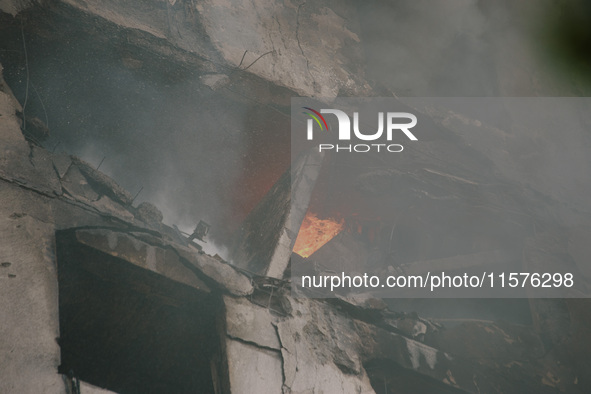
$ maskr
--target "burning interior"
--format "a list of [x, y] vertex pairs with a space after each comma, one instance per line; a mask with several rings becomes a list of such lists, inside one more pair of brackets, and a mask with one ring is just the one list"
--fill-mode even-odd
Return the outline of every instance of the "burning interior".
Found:
[[[395, 92], [411, 95], [586, 95], [583, 82], [557, 82], [550, 71], [537, 67], [524, 48], [511, 48], [507, 37], [477, 22], [485, 19], [495, 26], [511, 25], [506, 13], [530, 13], [532, 7], [494, 6], [486, 2], [449, 6], [373, 1], [366, 7], [351, 1], [285, 4], [269, 1], [158, 1], [139, 2], [0, 1], [0, 245], [0, 333], [0, 391], [8, 393], [195, 393], [338, 393], [495, 392], [585, 393], [589, 391], [589, 303], [584, 299], [382, 299], [360, 294], [341, 294], [329, 299], [298, 298], [291, 292], [291, 278], [339, 271], [420, 274], [433, 271], [467, 272], [559, 261], [588, 281], [590, 204], [585, 176], [591, 145], [587, 136], [566, 144], [549, 135], [524, 132], [512, 123], [510, 110], [492, 120], [476, 112], [470, 121], [431, 113], [429, 131], [420, 135], [421, 147], [387, 158], [370, 154], [354, 158], [295, 149], [297, 159], [290, 163], [290, 99], [294, 96], [395, 96]], [[408, 46], [391, 38], [407, 27], [410, 16], [439, 29], [439, 37], [430, 49], [420, 46], [429, 30], [417, 29]], [[435, 22], [443, 14], [475, 21], [458, 34]], [[558, 165], [564, 157], [551, 153], [558, 144], [571, 155], [576, 168]], [[568, 180], [555, 190], [539, 180], [548, 174]], [[464, 131], [481, 121], [492, 125], [487, 135]], [[510, 173], [507, 157], [523, 165], [524, 172]], [[384, 15], [395, 15], [399, 23], [383, 20]]]

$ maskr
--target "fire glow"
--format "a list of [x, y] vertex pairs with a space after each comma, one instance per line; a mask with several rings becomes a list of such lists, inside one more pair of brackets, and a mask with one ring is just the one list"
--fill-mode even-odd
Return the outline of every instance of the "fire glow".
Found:
[[308, 212], [304, 219], [297, 237], [293, 251], [301, 256], [306, 258], [310, 256], [338, 234], [344, 228], [344, 220], [337, 221], [329, 218], [325, 219], [319, 219], [315, 213]]

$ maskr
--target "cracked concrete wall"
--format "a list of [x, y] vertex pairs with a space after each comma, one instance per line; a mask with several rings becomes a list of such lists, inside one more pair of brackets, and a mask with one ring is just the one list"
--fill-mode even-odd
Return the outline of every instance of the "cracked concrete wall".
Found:
[[59, 348], [56, 339], [59, 335], [57, 297], [57, 277], [52, 245], [53, 225], [36, 216], [23, 206], [25, 202], [42, 205], [41, 200], [27, 195], [17, 188], [0, 181], [0, 258], [0, 297], [3, 301], [0, 307], [0, 387], [0, 392], [11, 393], [64, 393], [64, 387], [61, 377], [56, 373], [60, 358]]
[[[22, 177], [36, 177], [45, 193], [53, 192], [51, 181], [43, 182], [43, 175], [37, 174], [32, 163], [28, 163], [29, 147], [21, 133], [16, 111], [20, 107], [2, 81], [0, 86], [0, 202], [0, 286], [0, 341], [0, 392], [9, 393], [65, 393], [65, 386], [60, 376], [56, 373], [60, 357], [59, 348], [56, 339], [59, 335], [57, 297], [57, 276], [52, 244], [54, 228], [51, 208], [46, 197], [26, 191], [6, 180], [7, 172], [15, 160], [28, 170]], [[27, 178], [18, 180], [26, 183]]]
[[[197, 7], [207, 32], [213, 44], [228, 63], [234, 66], [250, 67], [250, 71], [279, 85], [285, 86], [303, 95], [323, 97], [336, 97], [339, 91], [361, 95], [371, 90], [363, 78], [363, 54], [360, 43], [360, 30], [354, 3], [329, 1], [315, 2], [302, 1], [236, 0], [207, 0], [198, 3]], [[254, 64], [256, 58], [265, 55]]]
[[[322, 304], [314, 301], [286, 298], [293, 308], [292, 315], [282, 318], [275, 315], [268, 309], [254, 304], [244, 298], [229, 297], [224, 297], [226, 312], [225, 327], [226, 335], [224, 339], [229, 373], [230, 388], [232, 393], [310, 393], [314, 392], [333, 393], [374, 393], [367, 375], [363, 368], [355, 347], [359, 338], [350, 338], [353, 333], [346, 329], [348, 324], [344, 320], [327, 322], [332, 313], [327, 310], [321, 310]], [[329, 333], [330, 323], [336, 323]], [[351, 364], [348, 368], [336, 364]], [[338, 331], [338, 340], [334, 335]]]
[[280, 282], [267, 279], [255, 280], [255, 292], [249, 297], [224, 296], [225, 318], [222, 324], [224, 335], [222, 339], [227, 365], [228, 392], [241, 393], [259, 392], [292, 394], [315, 393], [373, 393], [387, 383], [389, 387], [397, 387], [398, 392], [439, 392], [444, 393], [479, 392], [586, 392], [574, 368], [555, 363], [557, 348], [546, 354], [541, 339], [531, 327], [510, 324], [477, 321], [448, 328], [420, 318], [415, 314], [403, 314], [389, 311], [375, 299], [318, 300], [294, 297], [276, 285]]
[[[417, 340], [427, 332], [432, 333], [433, 327], [407, 316], [393, 319], [393, 325], [386, 329], [353, 317], [349, 312], [362, 311], [358, 306], [344, 301], [339, 307], [323, 300], [296, 298], [276, 289], [270, 298], [280, 299], [281, 311], [271, 306], [263, 306], [257, 301], [256, 293], [251, 299], [224, 296], [225, 314], [223, 328], [226, 335], [223, 339], [229, 369], [228, 377], [231, 393], [251, 393], [253, 386], [257, 388], [256, 392], [293, 394], [316, 393], [374, 393], [366, 367], [367, 363], [373, 360], [388, 360], [398, 365], [404, 373], [432, 382], [442, 389], [460, 387], [456, 381], [451, 381], [449, 376], [461, 374], [460, 366], [455, 363], [450, 355]], [[416, 330], [418, 324], [423, 330]], [[420, 391], [420, 385], [414, 388]]]
[[[54, 12], [69, 14], [74, 10], [95, 17], [129, 31], [142, 33], [129, 38], [134, 44], [152, 49], [169, 57], [173, 51], [182, 50], [183, 54], [176, 54], [189, 63], [188, 57], [198, 58], [203, 71], [211, 73], [220, 80], [240, 69], [305, 96], [327, 97], [332, 98], [338, 95], [368, 95], [371, 89], [364, 76], [364, 55], [360, 38], [361, 30], [357, 16], [356, 6], [353, 1], [324, 0], [320, 2], [297, 1], [247, 0], [166, 1], [162, 0], [145, 1], [138, 5], [137, 1], [63, 0], [52, 4]], [[0, 5], [0, 10], [14, 15], [29, 6], [27, 2], [10, 1], [4, 0]]]

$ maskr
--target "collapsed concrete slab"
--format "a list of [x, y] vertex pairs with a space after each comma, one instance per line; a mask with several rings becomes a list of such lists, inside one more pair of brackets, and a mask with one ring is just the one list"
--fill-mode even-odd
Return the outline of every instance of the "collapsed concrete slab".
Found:
[[[58, 232], [56, 236], [57, 252], [63, 256], [59, 259], [72, 259], [79, 260], [78, 264], [87, 266], [89, 270], [100, 273], [103, 269], [99, 262], [94, 266], [90, 258], [81, 256], [90, 256], [89, 249], [96, 251], [98, 255], [106, 254], [118, 259], [123, 263], [130, 263], [136, 266], [153, 272], [201, 291], [210, 292], [208, 286], [183, 264], [175, 250], [161, 248], [147, 243], [121, 231], [105, 229], [81, 229], [79, 230], [67, 230]], [[75, 252], [80, 250], [80, 258]]]
[[231, 294], [239, 296], [245, 296], [252, 293], [253, 287], [249, 278], [243, 274], [237, 271], [234, 267], [227, 263], [202, 253], [195, 253], [195, 251], [179, 245], [173, 246], [177, 253], [187, 261], [200, 272], [214, 282], [220, 287], [227, 291]]
[[248, 216], [237, 234], [231, 260], [238, 266], [256, 274], [276, 278], [283, 278], [286, 269], [302, 222], [306, 214], [311, 196], [322, 165], [323, 154], [311, 151], [301, 156], [295, 163], [290, 170], [286, 171], [257, 206]]
[[[221, 80], [231, 77], [237, 72], [270, 81], [279, 86], [284, 86], [302, 95], [325, 97], [336, 97], [339, 92], [362, 95], [372, 90], [364, 77], [363, 51], [360, 45], [361, 26], [355, 17], [357, 12], [355, 3], [349, 0], [336, 6], [330, 1], [294, 4], [279, 4], [269, 0], [246, 1], [242, 0], [192, 2], [155, 0], [143, 2], [141, 7], [132, 2], [106, 3], [96, 0], [84, 1], [65, 0], [52, 3], [46, 10], [58, 17], [67, 17], [75, 20], [90, 19], [102, 30], [114, 29], [125, 32], [128, 42], [156, 54], [196, 68], [205, 74], [217, 74]], [[0, 3], [0, 11], [15, 15], [21, 12], [35, 12], [34, 2], [25, 0], [5, 0]], [[131, 67], [140, 67], [142, 62], [130, 57], [124, 61]], [[331, 36], [330, 46], [318, 40], [319, 36]], [[270, 21], [261, 26], [259, 20]], [[211, 80], [204, 83], [212, 85]]]

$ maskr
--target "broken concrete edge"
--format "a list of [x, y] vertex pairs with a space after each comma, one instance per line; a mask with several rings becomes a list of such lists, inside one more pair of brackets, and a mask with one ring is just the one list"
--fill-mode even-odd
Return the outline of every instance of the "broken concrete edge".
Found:
[[[134, 8], [128, 9], [128, 18], [120, 13], [128, 4], [116, 5], [110, 9], [102, 8], [100, 2], [83, 2], [62, 0], [40, 5], [38, 1], [30, 0], [6, 0], [0, 3], [0, 12], [4, 12], [15, 17], [22, 17], [26, 20], [35, 19], [30, 16], [40, 10], [44, 12], [43, 16], [47, 19], [49, 13], [52, 17], [65, 19], [69, 21], [75, 20], [87, 25], [100, 25], [101, 32], [106, 36], [113, 36], [120, 37], [125, 33], [127, 43], [140, 48], [146, 49], [154, 56], [164, 56], [174, 61], [180, 66], [212, 73], [221, 72], [220, 69], [229, 72], [236, 68], [225, 64], [221, 57], [210, 49], [205, 51], [203, 46], [194, 48], [184, 46], [183, 41], [174, 36], [169, 36], [169, 32], [158, 31], [140, 20], [143, 15], [134, 14]], [[159, 6], [159, 0], [145, 5], [148, 12], [150, 7]]]
[[137, 227], [143, 227], [155, 230], [182, 243], [183, 241], [177, 232], [161, 223], [162, 214], [155, 206], [146, 203], [135, 208], [131, 205], [133, 201], [131, 195], [108, 176], [93, 168], [90, 164], [75, 156], [51, 152], [34, 142], [27, 139], [22, 130], [22, 122], [16, 114], [23, 109], [2, 77], [2, 67], [0, 63], [0, 127], [2, 131], [2, 146], [0, 150], [0, 179], [51, 198], [56, 198], [78, 206], [98, 215]]
[[[272, 258], [285, 224], [289, 203], [289, 173], [285, 172], [275, 183], [269, 191], [247, 216], [236, 233], [232, 242], [230, 258], [242, 269], [257, 275], [266, 276]], [[273, 211], [273, 215], [268, 214]]]
[[[126, 229], [102, 227], [86, 227], [64, 230], [72, 233], [79, 243], [124, 260], [139, 267], [153, 271], [179, 283], [187, 285], [206, 292], [216, 289], [237, 296], [245, 296], [252, 293], [253, 287], [249, 278], [235, 270], [232, 266], [207, 255], [167, 240], [157, 234], [142, 231], [137, 228], [130, 228]], [[177, 263], [166, 257], [166, 253], [171, 253], [177, 258]]]
[[281, 349], [280, 341], [276, 334], [274, 326], [278, 319], [266, 309], [247, 300], [249, 299], [224, 296], [223, 301], [225, 309], [225, 333], [232, 338], [237, 338], [246, 342], [256, 344], [257, 346], [267, 348], [278, 351]]
[[114, 200], [128, 207], [133, 201], [131, 194], [121, 187], [112, 179], [91, 166], [90, 164], [76, 156], [72, 155], [71, 157], [72, 163], [76, 165], [82, 173], [89, 181], [94, 183], [95, 189], [99, 189], [97, 192], [103, 191], [107, 195]]
[[[291, 299], [288, 294], [279, 294], [276, 296], [285, 297], [294, 305], [296, 313], [285, 316], [279, 316], [244, 297], [223, 296], [224, 311], [221, 332], [225, 333], [225, 347], [229, 348], [228, 357], [232, 358], [233, 352], [241, 358], [254, 359], [265, 358], [264, 364], [271, 364], [270, 368], [281, 368], [282, 381], [280, 386], [284, 388], [284, 392], [299, 392], [306, 387], [296, 387], [296, 371], [315, 370], [330, 366], [343, 382], [352, 377], [359, 383], [367, 380], [366, 363], [378, 359], [387, 359], [405, 369], [453, 387], [460, 387], [448, 377], [458, 369], [451, 356], [446, 353], [400, 333], [389, 332], [370, 323], [355, 319], [343, 311], [334, 310], [330, 304], [321, 300]], [[228, 380], [232, 382], [232, 375]]]
[[367, 301], [363, 303], [351, 302], [351, 298], [327, 298], [325, 302], [331, 305], [337, 310], [356, 320], [362, 321], [389, 332], [415, 340], [423, 341], [425, 337], [430, 336], [444, 328], [443, 325], [421, 317], [416, 313], [395, 312], [388, 309], [383, 300], [368, 296]]
[[363, 339], [358, 350], [363, 365], [375, 360], [389, 360], [408, 370], [413, 371], [453, 387], [460, 388], [457, 384], [452, 383], [448, 375], [461, 369], [460, 362], [462, 361], [443, 351], [401, 334], [394, 333], [358, 320], [353, 320], [354, 330], [359, 337]]
[[246, 296], [251, 294], [254, 290], [251, 279], [239, 271], [227, 262], [219, 260], [202, 252], [194, 250], [184, 246], [176, 244], [169, 244], [169, 247], [173, 248], [182, 260], [186, 262], [192, 268], [220, 286], [232, 295], [239, 296]]
[[98, 206], [82, 199], [75, 199], [71, 196], [63, 195], [57, 195], [43, 188], [40, 188], [22, 179], [9, 176], [0, 168], [0, 181], [8, 183], [51, 199], [57, 199], [68, 204], [78, 207], [92, 214], [94, 214], [123, 226], [131, 226], [142, 231], [149, 232], [157, 235], [157, 230], [154, 230], [146, 226], [144, 227], [141, 222], [137, 221], [129, 222], [132, 218], [131, 214], [125, 218], [107, 211], [103, 210]]
[[[482, 385], [486, 384], [493, 374], [504, 373], [516, 379], [530, 379], [533, 388], [536, 371], [544, 371], [546, 361], [539, 359], [540, 355], [525, 357], [523, 349], [532, 340], [518, 331], [508, 331], [493, 323], [481, 324], [468, 323], [465, 327], [478, 335], [484, 335], [483, 341], [489, 340], [488, 335], [495, 335], [510, 349], [515, 349], [512, 342], [521, 343], [511, 355], [500, 358], [481, 349], [471, 341], [459, 350], [465, 353], [449, 353], [447, 349], [453, 348], [442, 335], [443, 342], [423, 343], [419, 332], [425, 330], [427, 321], [412, 314], [399, 314], [400, 333], [393, 332], [370, 322], [362, 321], [349, 314], [350, 310], [339, 310], [327, 300], [294, 299], [287, 293], [277, 292], [275, 296], [286, 297], [293, 307], [293, 312], [281, 317], [268, 308], [262, 307], [247, 297], [223, 296], [224, 310], [221, 330], [229, 364], [234, 367], [230, 373], [229, 382], [255, 383], [270, 378], [260, 373], [259, 368], [267, 368], [272, 372], [273, 387], [282, 387], [282, 391], [260, 391], [292, 393], [321, 388], [326, 383], [315, 379], [321, 375], [329, 377], [340, 387], [351, 379], [360, 384], [375, 363], [394, 364], [400, 369], [426, 382], [431, 387], [450, 388], [440, 392], [482, 392]], [[260, 378], [254, 382], [247, 376], [248, 372]], [[341, 392], [366, 392], [348, 389]], [[463, 341], [461, 332], [458, 340]]]
[[[89, 164], [73, 156], [52, 153], [41, 147], [27, 142], [23, 140], [9, 144], [4, 148], [11, 152], [28, 149], [30, 160], [22, 160], [17, 163], [11, 161], [12, 153], [5, 153], [5, 163], [0, 162], [0, 179], [51, 198], [56, 198], [78, 206], [98, 215], [116, 220], [133, 226], [160, 232], [178, 241], [182, 242], [176, 232], [158, 221], [161, 215], [157, 208], [151, 204], [140, 204], [137, 209], [130, 205], [132, 201], [128, 193], [110, 178], [96, 170], [91, 168]], [[86, 188], [94, 193], [94, 199], [84, 194], [83, 186], [71, 187], [69, 177], [75, 172], [79, 173], [80, 179], [78, 183], [89, 184]], [[21, 172], [15, 172], [13, 166], [19, 166]], [[22, 171], [24, 165], [29, 171]], [[98, 184], [97, 190], [93, 187]]]
[[[192, 75], [199, 74], [203, 76], [213, 75], [215, 79], [207, 78], [202, 80], [203, 86], [211, 89], [226, 90], [232, 94], [238, 93], [249, 100], [254, 99], [245, 95], [253, 86], [272, 82], [282, 93], [275, 92], [267, 99], [269, 103], [275, 103], [278, 95], [283, 102], [293, 95], [316, 96], [335, 96], [340, 92], [355, 92], [362, 95], [372, 95], [372, 89], [368, 82], [360, 75], [342, 67], [337, 78], [329, 67], [315, 67], [311, 70], [326, 83], [314, 82], [310, 80], [308, 67], [299, 69], [296, 80], [283, 70], [279, 73], [273, 72], [269, 66], [259, 67], [264, 63], [260, 62], [253, 67], [239, 65], [238, 61], [244, 52], [243, 47], [236, 51], [228, 52], [218, 39], [211, 37], [209, 29], [205, 24], [213, 23], [206, 15], [202, 15], [203, 5], [192, 4], [195, 9], [193, 14], [199, 16], [190, 24], [179, 24], [178, 17], [182, 11], [171, 6], [165, 7], [173, 12], [169, 15], [167, 25], [164, 29], [158, 14], [162, 7], [159, 1], [147, 2], [142, 10], [138, 10], [129, 4], [122, 3], [108, 10], [98, 1], [83, 2], [67, 0], [54, 1], [47, 5], [29, 0], [7, 0], [0, 3], [0, 9], [13, 17], [22, 17], [26, 20], [34, 20], [39, 17], [39, 9], [43, 12], [42, 18], [54, 17], [77, 21], [84, 26], [98, 26], [104, 36], [118, 38], [125, 37], [127, 44], [145, 52], [147, 57], [166, 57], [177, 67]], [[334, 85], [324, 93], [320, 92], [315, 88]], [[264, 48], [261, 53], [276, 55], [276, 51], [266, 52]], [[211, 14], [211, 4], [206, 4], [207, 12]], [[84, 27], [73, 32], [87, 32]], [[254, 56], [254, 52], [249, 48], [248, 55]], [[348, 76], [343, 78], [342, 71]], [[237, 35], [236, 40], [242, 39]]]
[[[155, 273], [174, 281], [207, 293], [211, 292], [210, 288], [185, 266], [179, 260], [178, 256], [166, 249], [149, 244], [134, 237], [130, 233], [110, 229], [97, 228], [93, 229], [70, 229], [56, 233], [56, 240], [61, 244], [64, 238], [70, 237], [71, 247], [75, 249], [77, 245], [83, 245], [97, 251], [99, 255], [105, 254]], [[101, 266], [100, 257], [95, 265]], [[90, 264], [90, 261], [84, 261], [79, 264]]]
[[[350, 318], [361, 321], [392, 333], [423, 342], [425, 338], [445, 329], [444, 325], [419, 316], [416, 312], [396, 312], [391, 310], [382, 298], [375, 298], [372, 294], [364, 293], [356, 294], [345, 297], [340, 296], [332, 297], [306, 295], [293, 290], [291, 281], [287, 279], [280, 279], [253, 274], [238, 267], [232, 267], [250, 278], [254, 288], [248, 304], [266, 309], [276, 316], [290, 316], [292, 311], [290, 300], [309, 299], [319, 303], [328, 305], [329, 307]], [[262, 303], [257, 300], [258, 296], [268, 299]], [[273, 306], [271, 301], [273, 297], [280, 300]]]
[[[365, 371], [361, 368], [353, 374], [348, 375], [342, 372], [336, 362], [331, 359], [329, 354], [320, 360], [309, 350], [319, 345], [321, 352], [332, 352], [324, 343], [309, 343], [305, 333], [300, 329], [303, 324], [315, 324], [301, 315], [280, 316], [273, 314], [269, 308], [265, 308], [245, 298], [225, 296], [223, 300], [225, 311], [220, 330], [226, 334], [222, 341], [230, 370], [227, 379], [232, 389], [236, 382], [247, 381], [256, 386], [257, 381], [252, 382], [244, 374], [258, 375], [262, 367], [273, 372], [273, 381], [263, 380], [266, 385], [263, 389], [249, 384], [248, 389], [262, 389], [254, 392], [285, 393], [308, 392], [317, 389], [331, 389], [323, 377], [323, 369], [330, 369], [333, 373], [327, 373], [337, 386], [344, 387], [345, 382], [357, 387], [353, 390], [345, 390], [342, 392], [359, 392], [368, 393], [373, 392]], [[358, 390], [358, 374], [362, 378], [365, 388]], [[298, 370], [307, 378], [303, 380], [295, 375]], [[289, 325], [293, 322], [299, 327], [292, 330]], [[311, 375], [307, 372], [318, 372]]]
[[232, 259], [240, 268], [258, 275], [280, 279], [284, 278], [298, 233], [307, 211], [310, 199], [323, 162], [324, 154], [309, 150], [297, 158], [290, 168], [286, 170], [274, 184], [269, 191], [248, 215], [237, 232], [232, 243], [231, 254]]
[[290, 175], [290, 190], [289, 205], [285, 223], [265, 275], [276, 278], [283, 278], [290, 261], [290, 259], [300, 228], [308, 210], [310, 200], [322, 167], [325, 155], [324, 152], [317, 153], [315, 149], [311, 149], [296, 160], [293, 166], [287, 170]]

